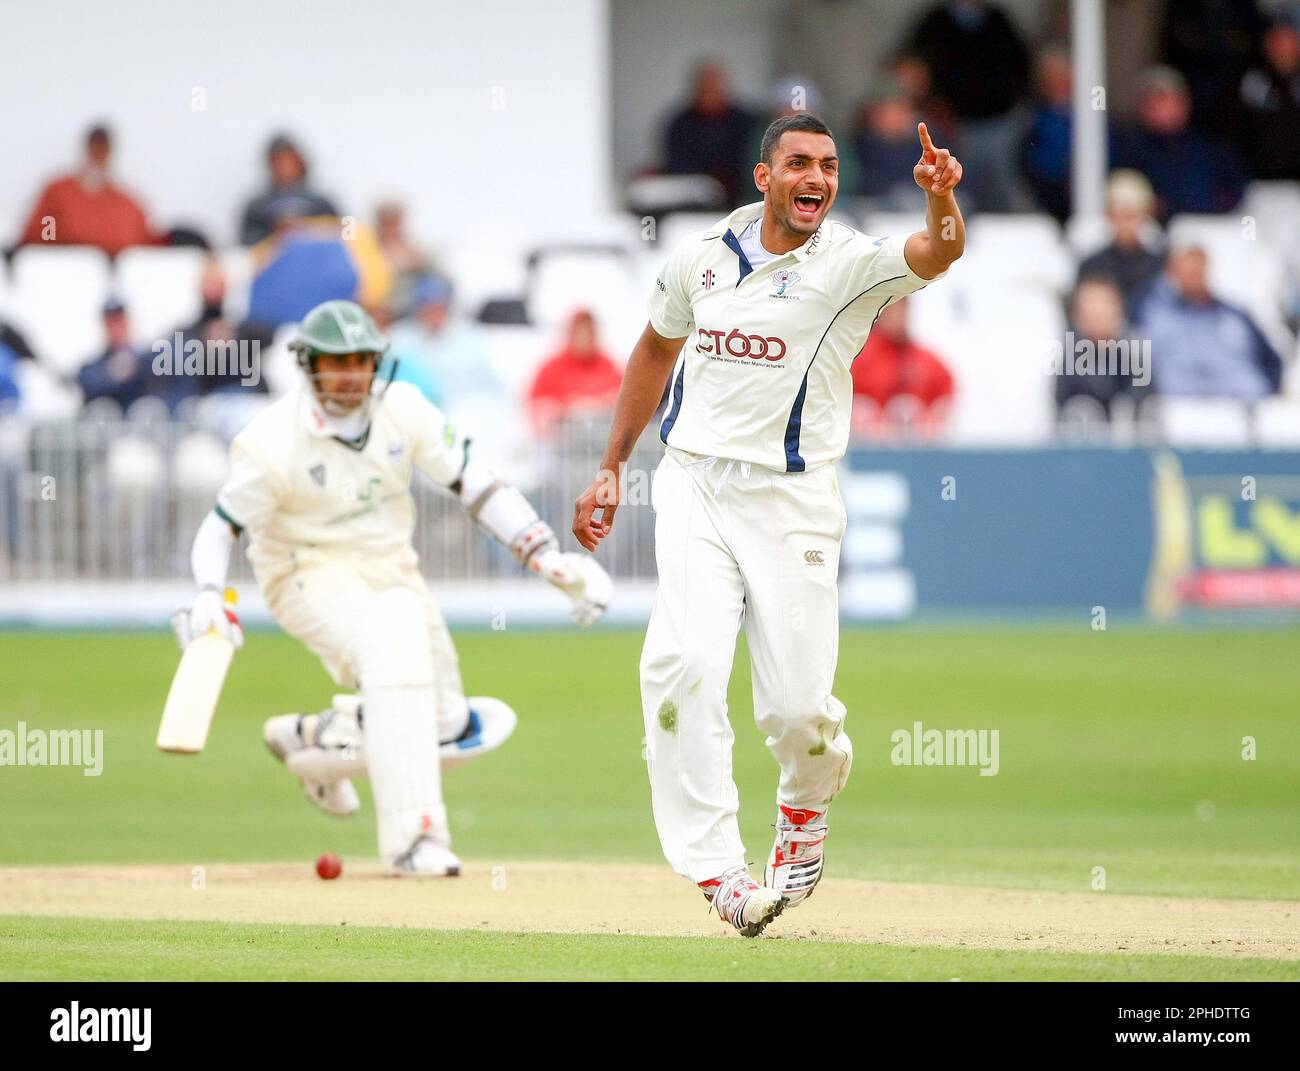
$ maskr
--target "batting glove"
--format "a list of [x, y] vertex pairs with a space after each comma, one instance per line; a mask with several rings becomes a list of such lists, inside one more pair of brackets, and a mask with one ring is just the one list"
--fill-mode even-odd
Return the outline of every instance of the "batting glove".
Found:
[[566, 594], [572, 602], [571, 619], [580, 626], [589, 626], [599, 619], [607, 610], [612, 594], [612, 581], [607, 572], [590, 555], [552, 550], [535, 555], [532, 563], [539, 574]]
[[191, 608], [179, 610], [172, 618], [172, 629], [182, 651], [195, 638], [214, 630], [238, 649], [242, 648], [245, 634], [232, 606], [226, 604], [220, 591], [210, 588], [205, 588], [199, 592]]

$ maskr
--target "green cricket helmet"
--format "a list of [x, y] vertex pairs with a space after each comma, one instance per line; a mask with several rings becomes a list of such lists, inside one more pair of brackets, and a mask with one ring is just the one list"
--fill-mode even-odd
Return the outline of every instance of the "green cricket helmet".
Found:
[[385, 353], [390, 344], [371, 317], [360, 305], [346, 300], [331, 300], [318, 305], [307, 313], [289, 344], [290, 348], [301, 360], [314, 354]]
[[[369, 314], [358, 304], [345, 300], [331, 300], [318, 305], [307, 313], [289, 343], [289, 348], [319, 396], [320, 392], [314, 360], [321, 354], [374, 354], [375, 370], [368, 392], [371, 396], [381, 395], [396, 374], [396, 361], [383, 362], [390, 343]], [[381, 364], [385, 364], [383, 377], [379, 374]], [[321, 401], [329, 407], [327, 398]]]

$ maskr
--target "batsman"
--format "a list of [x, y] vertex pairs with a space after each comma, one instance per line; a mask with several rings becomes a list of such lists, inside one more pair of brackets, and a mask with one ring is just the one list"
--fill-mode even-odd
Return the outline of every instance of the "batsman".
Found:
[[360, 809], [352, 777], [369, 775], [377, 814], [379, 854], [394, 875], [451, 876], [459, 873], [442, 792], [441, 770], [494, 750], [514, 731], [515, 713], [501, 700], [465, 696], [452, 638], [419, 570], [412, 539], [417, 516], [410, 486], [415, 468], [457, 496], [471, 519], [570, 600], [573, 621], [588, 626], [605, 612], [613, 588], [609, 577], [589, 556], [561, 552], [555, 534], [518, 490], [472, 459], [469, 441], [410, 384], [393, 382], [395, 363], [383, 361], [388, 343], [366, 311], [349, 301], [328, 301], [309, 312], [289, 344], [305, 377], [298, 388], [259, 414], [232, 442], [230, 474], [194, 539], [190, 561], [199, 591], [190, 609], [177, 615], [176, 630], [183, 645], [213, 630], [240, 646], [243, 632], [222, 597], [232, 549], [241, 534], [248, 535], [248, 557], [265, 600], [278, 624], [317, 655], [337, 684], [346, 690], [322, 713], [278, 715], [264, 723], [264, 742], [300, 781], [310, 801], [332, 815], [353, 815]]

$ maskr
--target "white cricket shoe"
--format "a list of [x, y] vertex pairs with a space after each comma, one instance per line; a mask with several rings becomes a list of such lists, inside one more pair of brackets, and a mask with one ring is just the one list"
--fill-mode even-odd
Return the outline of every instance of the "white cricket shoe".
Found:
[[[298, 759], [310, 757], [310, 753], [321, 749], [306, 742], [302, 730], [304, 715], [290, 714], [270, 718], [264, 724], [263, 737], [268, 748], [298, 779], [308, 799], [326, 813], [345, 817], [354, 815], [360, 810], [360, 801], [355, 788], [347, 777], [329, 780], [300, 775], [296, 768]], [[328, 712], [323, 712], [318, 718], [323, 719]]]
[[824, 844], [828, 831], [826, 812], [778, 805], [775, 842], [765, 869], [765, 883], [785, 897], [792, 908], [810, 897], [823, 874]]
[[755, 937], [784, 910], [787, 901], [779, 892], [758, 883], [750, 875], [746, 866], [739, 865], [727, 871], [719, 878], [699, 883], [699, 887], [723, 920], [732, 924], [745, 937]]
[[451, 850], [428, 837], [420, 837], [408, 851], [390, 861], [389, 866], [389, 873], [394, 876], [440, 877], [452, 877], [459, 876], [461, 868], [460, 860]]

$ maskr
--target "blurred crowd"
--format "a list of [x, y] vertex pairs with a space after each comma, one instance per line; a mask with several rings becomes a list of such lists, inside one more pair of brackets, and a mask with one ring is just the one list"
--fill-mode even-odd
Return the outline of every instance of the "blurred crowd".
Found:
[[[840, 133], [842, 197], [863, 197], [876, 209], [909, 210], [916, 203], [910, 170], [917, 158], [916, 122], [924, 117], [936, 143], [950, 147], [968, 165], [963, 197], [972, 209], [989, 212], [1041, 210], [1063, 221], [1069, 214], [1073, 76], [1068, 45], [1055, 41], [1029, 42], [999, 5], [978, 0], [945, 0], [926, 9], [880, 69], [863, 75], [871, 90], [850, 108], [850, 128]], [[1159, 30], [1164, 62], [1140, 73], [1134, 115], [1109, 123], [1111, 165], [1143, 173], [1156, 193], [1156, 216], [1232, 211], [1250, 180], [1300, 180], [1300, 7], [1292, 3], [1179, 1], [1165, 5]], [[753, 198], [752, 172], [762, 131], [777, 115], [804, 109], [821, 113], [826, 104], [814, 78], [784, 77], [773, 86], [765, 103], [737, 100], [725, 62], [710, 57], [700, 61], [683, 105], [666, 116], [661, 157], [663, 173], [707, 176], [716, 181], [722, 208]]]
[[[1288, 359], [1250, 313], [1214, 292], [1210, 249], [1169, 238], [1168, 223], [1177, 215], [1234, 212], [1251, 182], [1300, 181], [1300, 4], [1186, 0], [1166, 5], [1159, 26], [1161, 62], [1141, 74], [1131, 117], [1108, 119], [1111, 175], [1106, 189], [1106, 234], [1081, 261], [1065, 296], [1064, 320], [1073, 338], [1098, 345], [1140, 338], [1162, 355], [1147, 380], [1112, 368], [1073, 364], [1056, 375], [1055, 400], [1062, 413], [1084, 403], [1108, 418], [1120, 398], [1171, 395], [1254, 401], [1280, 391]], [[224, 260], [200, 229], [177, 220], [164, 225], [115, 178], [113, 130], [99, 123], [85, 134], [72, 167], [37, 191], [9, 255], [26, 246], [90, 246], [112, 258], [139, 246], [189, 247], [203, 252], [196, 317], [174, 328], [184, 342], [272, 345], [278, 334], [321, 300], [347, 296], [369, 308], [391, 337], [396, 373], [449, 412], [508, 422], [522, 405], [531, 434], [545, 439], [568, 415], [609, 409], [618, 392], [622, 353], [610, 354], [601, 339], [611, 333], [592, 310], [574, 311], [548, 352], [533, 353], [522, 392], [503, 383], [482, 322], [526, 323], [525, 309], [470, 310], [458, 303], [453, 264], [445, 264], [410, 233], [403, 204], [387, 200], [360, 216], [316, 186], [305, 149], [290, 134], [276, 134], [265, 147], [264, 175], [239, 212], [237, 235], [254, 263], [247, 301], [231, 302]], [[918, 154], [915, 122], [924, 117], [937, 144], [949, 145], [967, 165], [960, 198], [969, 215], [1038, 212], [1068, 222], [1073, 82], [1069, 49], [1053, 40], [1029, 41], [998, 5], [977, 0], [947, 0], [923, 10], [853, 107], [851, 128], [840, 132], [842, 198], [862, 212], [918, 212], [918, 196], [910, 173]], [[725, 63], [703, 59], [681, 105], [666, 115], [658, 173], [703, 179], [703, 202], [682, 206], [718, 212], [755, 198], [751, 176], [763, 129], [780, 113], [822, 110], [821, 94], [809, 78], [783, 78], [762, 105], [736, 99]], [[962, 386], [947, 355], [921, 344], [909, 331], [909, 301], [886, 308], [852, 369], [857, 434], [887, 438], [899, 426], [938, 435]], [[133, 346], [132, 308], [112, 295], [102, 307], [102, 346], [60, 377], [89, 405], [105, 401], [123, 411], [154, 398], [174, 414], [195, 399], [237, 395], [246, 409], [267, 399], [267, 380], [251, 382], [236, 369], [181, 376], [156, 374], [153, 352]], [[20, 362], [41, 360], [18, 325], [0, 319], [0, 411], [23, 411]], [[1283, 317], [1293, 332], [1300, 323], [1299, 285]]]

